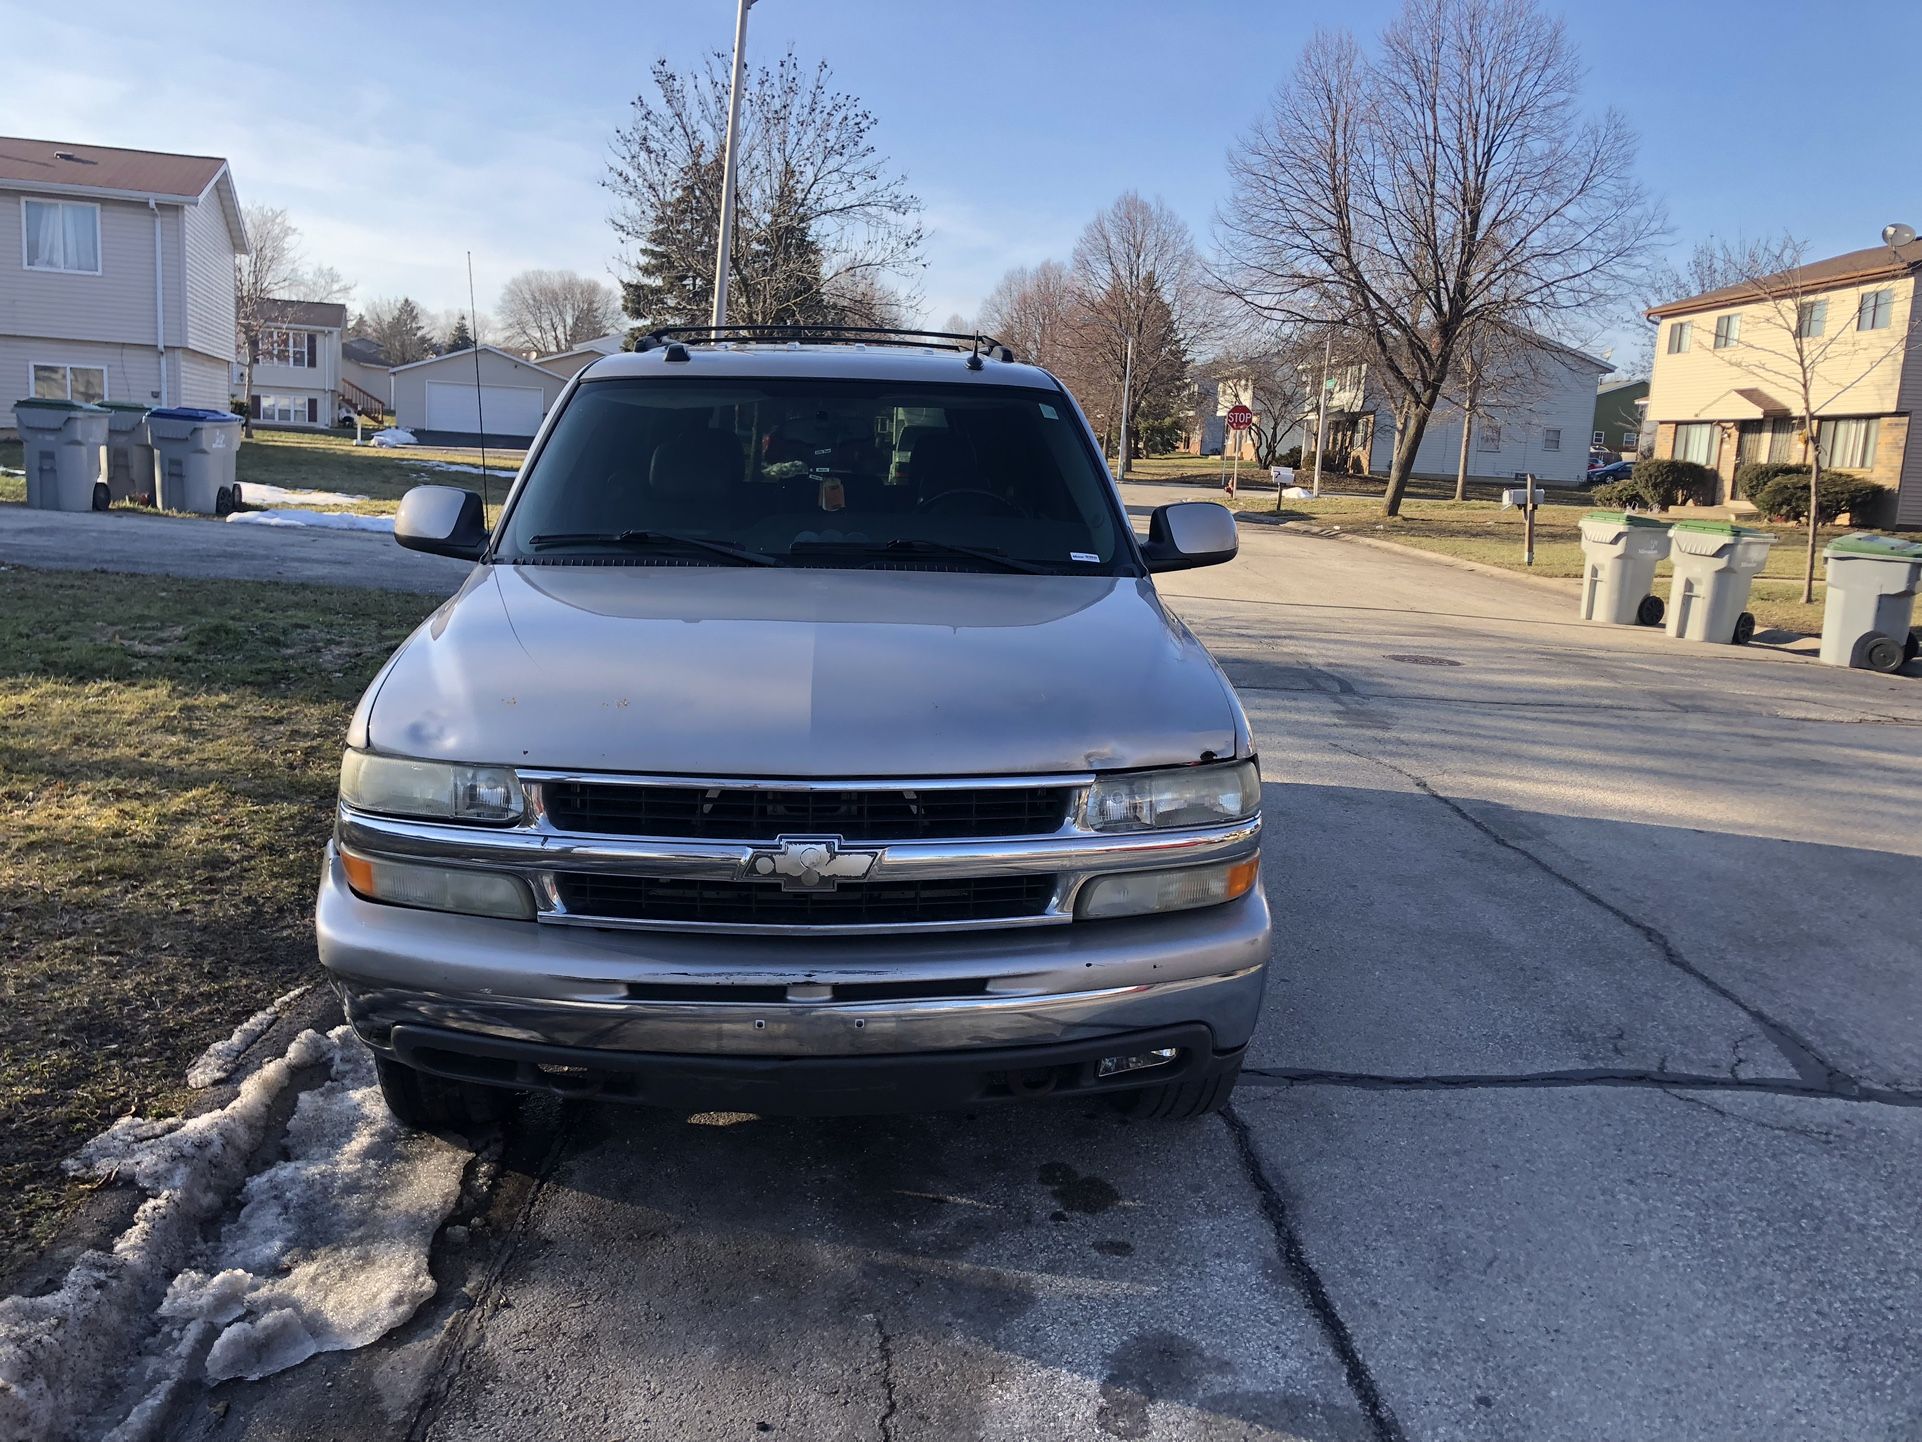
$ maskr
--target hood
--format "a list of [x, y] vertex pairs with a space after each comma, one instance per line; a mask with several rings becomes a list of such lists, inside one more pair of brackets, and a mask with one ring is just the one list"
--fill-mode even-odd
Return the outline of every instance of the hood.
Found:
[[1243, 731], [1232, 691], [1199, 642], [1164, 610], [1147, 579], [910, 571], [656, 566], [491, 566], [479, 567], [465, 586], [404, 644], [370, 692], [355, 728], [374, 749], [421, 757], [550, 768], [713, 776], [854, 777], [1014, 774], [1191, 763], [1206, 753], [1233, 756]]

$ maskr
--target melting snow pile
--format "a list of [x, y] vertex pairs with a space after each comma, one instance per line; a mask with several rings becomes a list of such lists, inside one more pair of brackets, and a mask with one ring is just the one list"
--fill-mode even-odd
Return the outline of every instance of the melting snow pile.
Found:
[[392, 533], [395, 522], [392, 515], [366, 515], [348, 512], [334, 512], [297, 509], [270, 509], [266, 510], [234, 512], [227, 517], [229, 523], [285, 527], [298, 526], [357, 531]]
[[242, 486], [242, 500], [249, 505], [311, 507], [353, 505], [371, 499], [364, 495], [321, 490], [286, 488], [265, 484], [249, 482]]
[[478, 465], [441, 461], [419, 461], [412, 464], [418, 467], [444, 472], [455, 472], [492, 475], [503, 473], [497, 468], [485, 468]]
[[[0, 1438], [45, 1442], [105, 1432], [134, 1436], [159, 1423], [179, 1390], [198, 1379], [258, 1378], [292, 1366], [317, 1352], [362, 1347], [408, 1319], [436, 1290], [427, 1262], [432, 1237], [456, 1201], [467, 1153], [432, 1138], [404, 1132], [384, 1109], [370, 1056], [343, 1025], [325, 1036], [309, 1030], [242, 1084], [230, 1104], [185, 1120], [125, 1117], [81, 1149], [68, 1168], [77, 1175], [130, 1180], [149, 1195], [110, 1252], [88, 1252], [51, 1294], [0, 1300]], [[276, 1103], [304, 1067], [329, 1065], [328, 1080], [301, 1095], [286, 1130], [285, 1159], [250, 1177], [249, 1160], [267, 1139]], [[225, 1225], [212, 1225], [238, 1198], [241, 1210]]]
[[185, 1079], [190, 1087], [205, 1088], [226, 1079], [238, 1064], [241, 1058], [297, 999], [311, 989], [310, 983], [294, 989], [277, 998], [267, 1007], [248, 1018], [228, 1038], [212, 1043], [188, 1069]]
[[378, 447], [388, 447], [409, 446], [417, 444], [416, 438], [412, 432], [402, 427], [391, 427], [374, 433], [370, 438], [371, 444]]

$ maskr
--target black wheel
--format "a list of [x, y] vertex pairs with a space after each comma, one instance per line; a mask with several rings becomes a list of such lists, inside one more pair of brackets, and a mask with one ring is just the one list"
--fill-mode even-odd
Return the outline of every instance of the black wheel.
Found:
[[1143, 1120], [1185, 1120], [1199, 1118], [1220, 1111], [1229, 1103], [1241, 1070], [1241, 1062], [1237, 1058], [1230, 1066], [1192, 1078], [1118, 1092], [1111, 1097], [1113, 1105], [1126, 1116]]
[[1912, 662], [1922, 653], [1922, 638], [1918, 637], [1914, 631], [1910, 631], [1904, 639], [1904, 653], [1905, 661]]
[[245, 509], [243, 501], [243, 494], [241, 485], [237, 483], [231, 487], [229, 494], [231, 511], [237, 512]]
[[215, 505], [215, 515], [224, 517], [232, 513], [235, 508], [235, 504], [232, 490], [227, 487], [221, 487], [216, 490]]
[[1665, 618], [1665, 602], [1659, 597], [1649, 594], [1640, 601], [1636, 613], [1636, 623], [1643, 626], [1651, 627], [1660, 626]]
[[472, 1138], [495, 1127], [509, 1115], [521, 1094], [511, 1089], [452, 1080], [416, 1070], [390, 1057], [374, 1056], [381, 1093], [389, 1110], [401, 1124], [416, 1131], [449, 1132]]
[[1859, 639], [1854, 650], [1853, 663], [1855, 667], [1891, 674], [1900, 669], [1909, 657], [1905, 646], [1891, 637], [1878, 633], [1871, 633]]
[[1732, 642], [1737, 645], [1746, 645], [1752, 640], [1756, 629], [1755, 619], [1751, 613], [1743, 612], [1737, 618], [1733, 629]]
[[98, 482], [94, 485], [91, 497], [91, 508], [95, 511], [105, 511], [109, 509], [111, 502], [111, 493], [108, 485], [103, 482]]

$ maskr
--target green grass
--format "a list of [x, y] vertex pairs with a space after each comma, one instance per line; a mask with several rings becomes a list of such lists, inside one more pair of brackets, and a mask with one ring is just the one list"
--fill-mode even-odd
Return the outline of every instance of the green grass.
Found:
[[186, 1098], [181, 1075], [197, 1053], [279, 992], [316, 977], [310, 915], [321, 849], [329, 830], [341, 740], [354, 701], [382, 660], [431, 605], [424, 597], [361, 590], [8, 569], [0, 572], [0, 802], [10, 820], [0, 831], [0, 1267], [41, 1244], [81, 1193], [59, 1170], [59, 1160], [125, 1110], [178, 1107]]

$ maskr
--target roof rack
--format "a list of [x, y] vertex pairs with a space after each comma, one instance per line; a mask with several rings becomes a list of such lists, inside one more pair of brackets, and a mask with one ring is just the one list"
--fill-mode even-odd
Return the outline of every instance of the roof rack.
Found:
[[730, 324], [726, 325], [680, 325], [655, 328], [634, 346], [638, 353], [674, 343], [715, 344], [733, 340], [831, 344], [851, 344], [914, 347], [936, 346], [958, 352], [967, 350], [969, 368], [980, 369], [983, 353], [1003, 362], [1014, 361], [1012, 349], [989, 334], [941, 332], [884, 327], [859, 327], [828, 324]]

